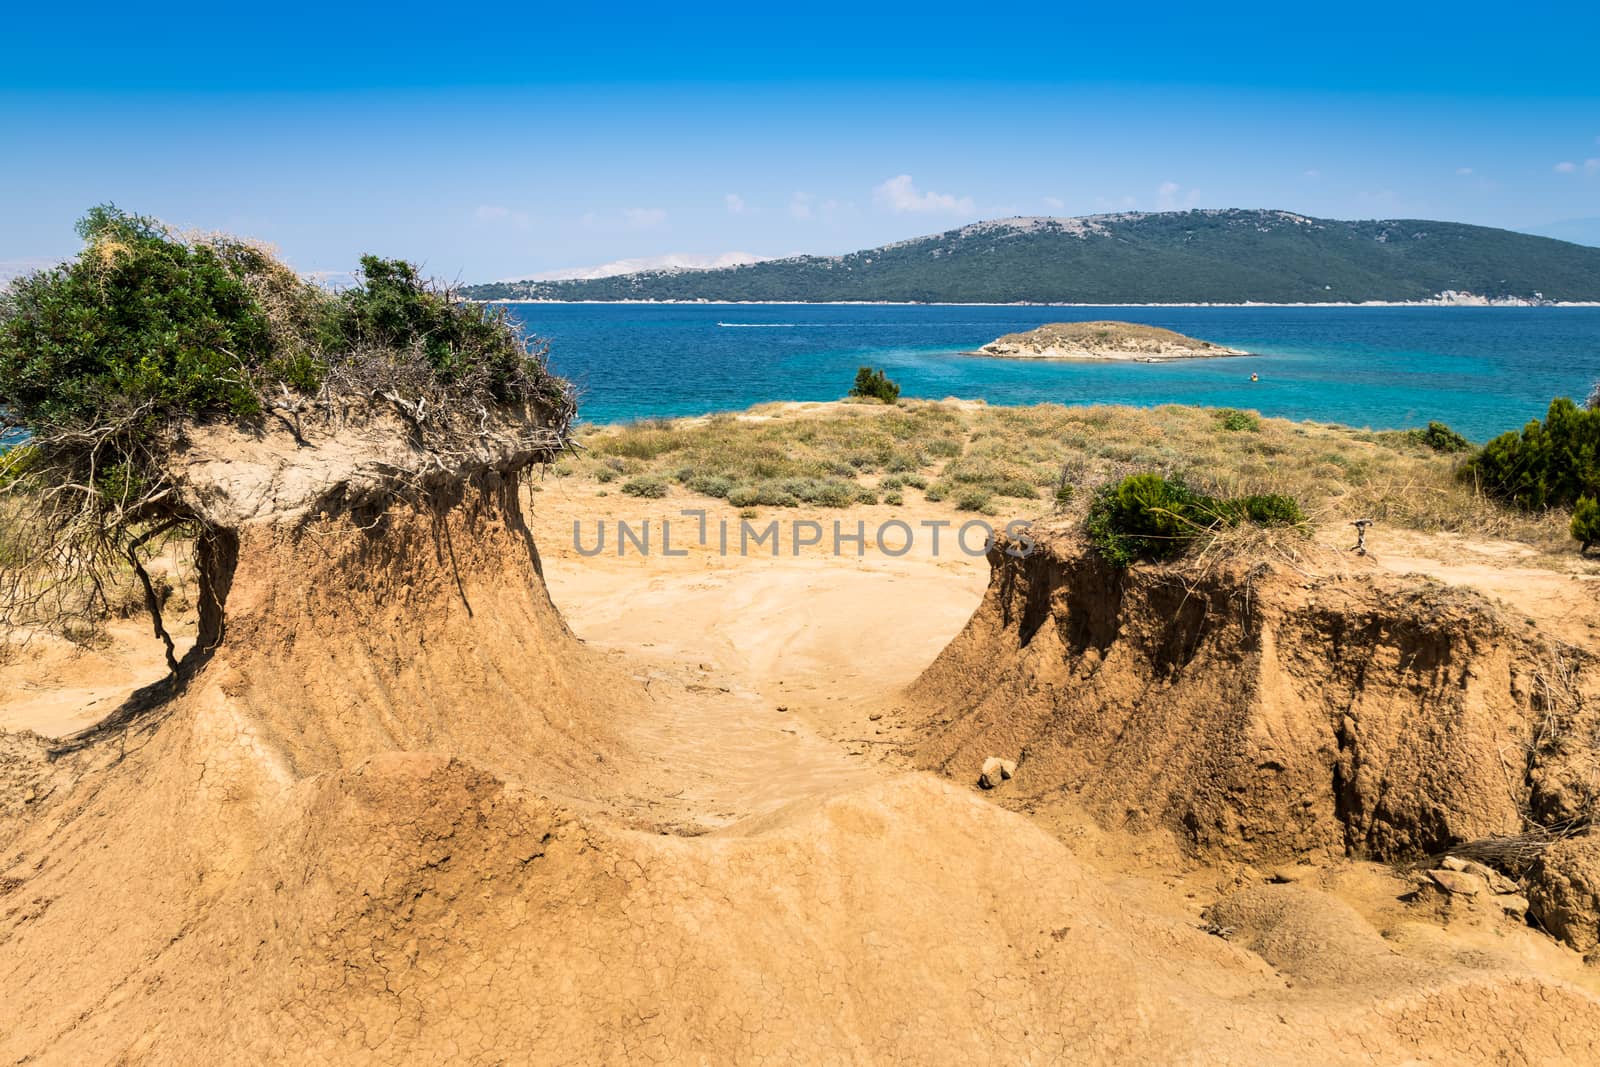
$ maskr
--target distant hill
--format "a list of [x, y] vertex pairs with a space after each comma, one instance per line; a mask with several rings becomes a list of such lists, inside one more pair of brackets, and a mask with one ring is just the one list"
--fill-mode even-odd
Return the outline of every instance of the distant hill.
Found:
[[1500, 229], [1425, 220], [1344, 221], [1312, 218], [1283, 211], [1232, 209], [996, 220], [837, 257], [802, 256], [711, 270], [655, 270], [598, 279], [508, 282], [468, 286], [464, 294], [475, 299], [567, 300], [1019, 302], [1116, 303], [1247, 302], [1295, 303], [1429, 300], [1451, 292], [1499, 300], [1600, 301], [1600, 249]]

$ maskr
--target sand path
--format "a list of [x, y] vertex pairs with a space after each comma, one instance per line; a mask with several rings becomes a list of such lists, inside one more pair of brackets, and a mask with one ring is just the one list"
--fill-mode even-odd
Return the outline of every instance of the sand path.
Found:
[[[860, 786], [896, 767], [899, 722], [884, 710], [958, 632], [981, 598], [989, 574], [985, 560], [945, 551], [936, 559], [925, 541], [900, 558], [832, 556], [830, 544], [793, 556], [786, 541], [782, 555], [720, 555], [714, 534], [708, 547], [690, 544], [687, 557], [613, 552], [583, 558], [573, 545], [573, 521], [585, 520], [584, 545], [594, 545], [593, 516], [608, 513], [635, 525], [672, 520], [674, 551], [695, 524], [678, 513], [696, 501], [596, 501], [594, 487], [547, 481], [533, 504], [531, 521], [552, 598], [578, 637], [626, 662], [648, 686], [660, 715], [630, 724], [630, 739], [672, 785], [661, 796], [681, 804], [681, 821], [702, 829], [769, 812], [797, 800]], [[760, 518], [831, 523], [841, 514], [798, 510]], [[912, 523], [935, 514], [896, 509], [895, 516]]]

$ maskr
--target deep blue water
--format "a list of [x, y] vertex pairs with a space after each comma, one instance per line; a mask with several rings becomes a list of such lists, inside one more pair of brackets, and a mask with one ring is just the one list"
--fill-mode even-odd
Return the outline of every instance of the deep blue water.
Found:
[[[1378, 428], [1405, 428], [1439, 419], [1478, 441], [1542, 415], [1553, 396], [1568, 395], [1581, 402], [1600, 376], [1600, 308], [1078, 308], [946, 306], [522, 304], [510, 308], [533, 332], [550, 340], [553, 367], [579, 385], [582, 418], [596, 423], [744, 408], [763, 401], [835, 399], [846, 393], [860, 364], [884, 367], [906, 396], [982, 398], [992, 403], [1114, 403], [1147, 406], [1168, 403], [1255, 408], [1265, 414]], [[1257, 353], [1248, 357], [1155, 364], [1027, 363], [961, 355], [1000, 335], [1048, 322], [1107, 318], [1148, 323]]]

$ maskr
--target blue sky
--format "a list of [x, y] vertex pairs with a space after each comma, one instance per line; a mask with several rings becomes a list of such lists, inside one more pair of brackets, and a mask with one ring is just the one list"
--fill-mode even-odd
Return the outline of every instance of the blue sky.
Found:
[[847, 251], [993, 216], [1186, 207], [1277, 207], [1330, 217], [1429, 217], [1553, 233], [1600, 244], [1600, 22], [1597, 6], [1459, 5], [1408, 15], [1396, 5], [939, 7], [667, 7], [413, 6], [166, 5], [158, 12], [87, 4], [10, 12], [0, 39], [0, 271], [72, 253], [72, 220], [102, 200], [186, 226], [263, 237], [303, 271], [347, 270], [364, 251], [415, 258], [438, 276], [476, 282], [636, 257]]

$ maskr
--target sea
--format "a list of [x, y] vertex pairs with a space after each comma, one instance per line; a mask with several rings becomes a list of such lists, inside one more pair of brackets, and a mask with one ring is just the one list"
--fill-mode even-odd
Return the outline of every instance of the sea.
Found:
[[[507, 304], [509, 313], [549, 344], [551, 365], [578, 386], [581, 419], [597, 424], [738, 410], [766, 401], [838, 399], [846, 394], [860, 366], [883, 368], [909, 398], [978, 398], [993, 404], [1178, 404], [1255, 409], [1266, 415], [1379, 429], [1410, 428], [1438, 419], [1478, 442], [1542, 416], [1553, 396], [1569, 396], [1581, 403], [1600, 378], [1600, 307], [1072, 307], [940, 305]], [[1110, 319], [1150, 324], [1253, 353], [1249, 356], [1152, 364], [1032, 362], [986, 358], [968, 354], [996, 337], [1051, 322]]]

